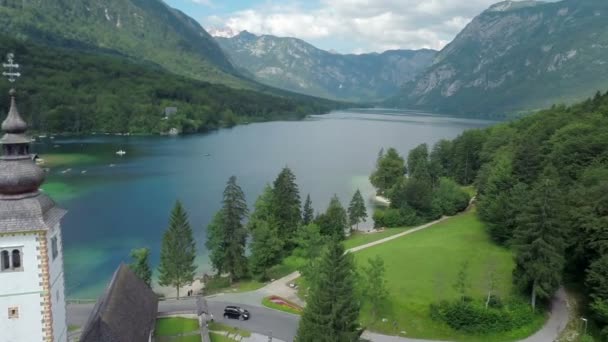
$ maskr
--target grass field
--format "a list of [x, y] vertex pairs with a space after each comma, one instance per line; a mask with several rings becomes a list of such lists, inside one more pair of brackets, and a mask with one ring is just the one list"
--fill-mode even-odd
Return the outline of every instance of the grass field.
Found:
[[192, 319], [177, 317], [171, 317], [169, 318], [160, 318], [156, 320], [155, 335], [158, 336], [173, 336], [185, 333], [187, 333], [199, 330], [199, 325], [197, 319]]
[[349, 249], [355, 247], [369, 243], [388, 237], [398, 234], [407, 230], [412, 227], [403, 227], [401, 228], [388, 228], [383, 231], [371, 233], [361, 233], [357, 232], [350, 236], [344, 243], [345, 249]]
[[251, 336], [251, 332], [246, 330], [235, 327], [225, 324], [217, 322], [210, 322], [208, 326], [208, 327], [210, 331], [221, 332], [229, 332], [233, 334], [236, 333], [241, 336], [244, 337], [249, 337]]
[[215, 333], [211, 332], [210, 335], [211, 342], [234, 342], [235, 340], [231, 338], [229, 338], [219, 333]]
[[[467, 261], [469, 265], [470, 288], [468, 295], [475, 298], [482, 298], [486, 292], [486, 274], [493, 263], [499, 277], [497, 291], [500, 296], [505, 297], [512, 294], [512, 272], [514, 265], [512, 254], [509, 250], [497, 246], [491, 242], [482, 224], [477, 218], [475, 212], [472, 211], [447, 220], [425, 230], [355, 253], [355, 258], [358, 265], [367, 264], [367, 260], [379, 254], [385, 262], [387, 286], [390, 298], [377, 318], [373, 320], [370, 308], [363, 307], [361, 318], [362, 324], [378, 332], [393, 334], [401, 334], [405, 331], [405, 336], [430, 339], [446, 339], [460, 341], [508, 341], [527, 336], [537, 330], [544, 323], [544, 317], [540, 314], [537, 319], [521, 330], [494, 336], [471, 336], [453, 330], [445, 324], [430, 319], [429, 305], [444, 299], [448, 300], [458, 298], [458, 294], [453, 285], [463, 262]], [[388, 322], [382, 322], [382, 318], [387, 318]]]

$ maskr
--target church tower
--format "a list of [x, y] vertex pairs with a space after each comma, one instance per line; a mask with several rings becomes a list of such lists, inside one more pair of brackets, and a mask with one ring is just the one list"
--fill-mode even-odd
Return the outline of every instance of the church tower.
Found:
[[[62, 243], [60, 221], [66, 211], [57, 207], [53, 200], [39, 190], [45, 176], [43, 171], [36, 164], [30, 154], [30, 140], [26, 135], [27, 125], [18, 112], [16, 101], [17, 91], [10, 89], [10, 111], [1, 126], [3, 135], [0, 141], [2, 152], [0, 159], [0, 342], [67, 342], [66, 306], [65, 301]], [[9, 72], [2, 73], [13, 83], [20, 74], [12, 71], [19, 66], [13, 62], [13, 56], [9, 55], [5, 68], [9, 68]]]

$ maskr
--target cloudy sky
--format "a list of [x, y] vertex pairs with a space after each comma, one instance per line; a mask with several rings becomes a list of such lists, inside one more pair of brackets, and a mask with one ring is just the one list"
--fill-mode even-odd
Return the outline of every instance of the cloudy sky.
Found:
[[391, 49], [411, 49], [426, 48], [441, 49], [475, 16], [500, 0], [164, 0], [171, 6], [180, 9], [200, 22], [206, 29], [217, 28], [229, 28], [236, 31], [247, 30], [253, 33], [296, 37], [307, 41], [320, 48], [345, 53], [379, 52]]

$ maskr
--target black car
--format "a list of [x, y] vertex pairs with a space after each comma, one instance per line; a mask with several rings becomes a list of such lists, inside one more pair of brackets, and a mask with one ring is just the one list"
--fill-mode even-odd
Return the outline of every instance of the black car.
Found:
[[246, 310], [236, 306], [227, 306], [224, 311], [224, 313], [223, 317], [226, 318], [244, 320], [248, 320], [250, 317], [250, 313]]

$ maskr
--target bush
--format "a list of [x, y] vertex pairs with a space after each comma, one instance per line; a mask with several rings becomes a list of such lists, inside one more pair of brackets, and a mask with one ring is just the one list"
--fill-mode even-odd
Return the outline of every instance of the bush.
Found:
[[433, 205], [444, 215], [452, 216], [466, 209], [470, 200], [470, 195], [466, 192], [457, 184], [452, 180], [446, 178], [442, 178], [438, 187], [435, 191], [433, 201]]
[[485, 302], [475, 301], [462, 301], [458, 300], [453, 302], [443, 301], [438, 304], [431, 304], [430, 310], [432, 319], [445, 322], [451, 327], [456, 330], [474, 334], [482, 334], [497, 333], [514, 330], [524, 326], [534, 319], [534, 314], [527, 303], [522, 302], [518, 300], [513, 300], [506, 304], [502, 304], [500, 299], [493, 299], [494, 305], [489, 306], [486, 310]]
[[407, 226], [412, 226], [420, 223], [421, 219], [417, 216], [415, 211], [410, 207], [406, 207], [399, 209], [392, 208], [382, 209], [376, 209], [373, 215], [374, 225], [377, 228], [384, 227], [391, 228]]

